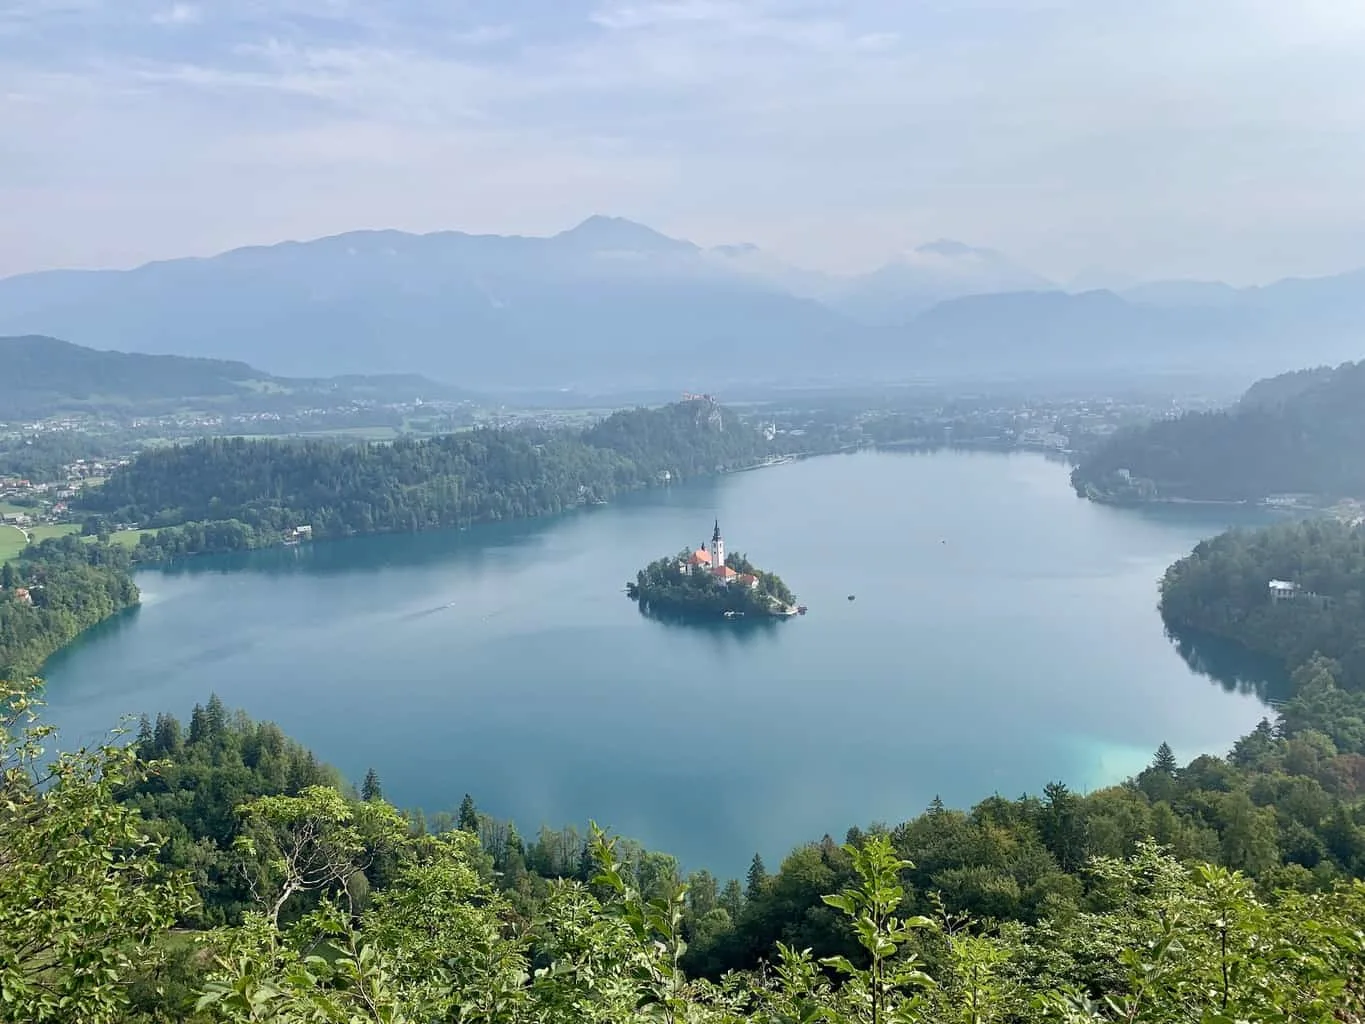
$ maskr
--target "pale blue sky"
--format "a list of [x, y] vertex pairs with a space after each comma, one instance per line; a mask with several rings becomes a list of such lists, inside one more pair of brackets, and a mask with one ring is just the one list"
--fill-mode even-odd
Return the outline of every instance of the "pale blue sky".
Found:
[[1330, 0], [506, 0], [0, 0], [0, 275], [51, 266], [108, 266], [366, 227], [549, 234], [596, 212], [625, 215], [703, 244], [751, 240], [796, 263], [834, 270], [861, 269], [941, 235], [993, 247], [1061, 279], [1093, 265], [1143, 277], [1198, 275], [1244, 282], [1365, 264], [1365, 4]]

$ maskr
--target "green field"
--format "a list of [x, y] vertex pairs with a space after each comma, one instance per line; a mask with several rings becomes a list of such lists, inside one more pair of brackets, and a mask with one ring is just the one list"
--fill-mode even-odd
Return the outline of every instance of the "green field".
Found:
[[142, 535], [149, 533], [153, 535], [157, 533], [157, 529], [134, 529], [115, 532], [110, 535], [111, 542], [125, 547], [132, 548], [137, 546]]
[[0, 564], [13, 558], [22, 550], [26, 543], [24, 532], [14, 526], [0, 526]]
[[48, 524], [40, 525], [29, 528], [29, 534], [32, 542], [37, 543], [47, 539], [80, 533], [82, 528], [80, 524], [70, 523], [62, 524]]

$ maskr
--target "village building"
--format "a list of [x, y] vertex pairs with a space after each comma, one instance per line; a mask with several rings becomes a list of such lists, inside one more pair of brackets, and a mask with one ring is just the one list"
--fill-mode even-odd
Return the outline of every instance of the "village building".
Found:
[[1293, 582], [1276, 579], [1268, 581], [1268, 587], [1272, 600], [1280, 601], [1293, 599], [1299, 595], [1301, 588], [1299, 584]]

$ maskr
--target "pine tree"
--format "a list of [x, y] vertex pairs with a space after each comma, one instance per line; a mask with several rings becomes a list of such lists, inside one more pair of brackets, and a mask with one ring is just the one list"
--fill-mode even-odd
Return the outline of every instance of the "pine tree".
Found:
[[746, 888], [745, 892], [746, 900], [753, 901], [762, 897], [768, 876], [764, 862], [760, 854], [755, 853], [746, 877]]
[[216, 693], [211, 695], [205, 710], [206, 722], [210, 736], [215, 738], [221, 736], [226, 732], [228, 715], [225, 706]]
[[161, 758], [178, 754], [182, 748], [182, 733], [181, 726], [177, 718], [172, 715], [162, 713], [157, 715], [154, 728], [154, 736], [152, 749], [155, 757]]
[[189, 733], [189, 741], [192, 745], [202, 743], [208, 736], [208, 725], [204, 707], [196, 702], [191, 715]]
[[458, 829], [477, 835], [479, 834], [479, 818], [477, 809], [472, 797], [466, 793], [461, 803], [458, 814]]
[[366, 774], [361, 787], [361, 799], [366, 802], [373, 802], [383, 799], [382, 789], [379, 776], [372, 766]]
[[1168, 743], [1162, 742], [1156, 752], [1152, 766], [1155, 769], [1171, 777], [1175, 776], [1179, 767], [1178, 762]]
[[7, 590], [18, 586], [19, 579], [17, 570], [12, 563], [6, 562], [0, 569], [0, 586]]
[[143, 758], [149, 758], [153, 756], [154, 734], [151, 719], [144, 713], [140, 718], [137, 736], [136, 745], [139, 756]]

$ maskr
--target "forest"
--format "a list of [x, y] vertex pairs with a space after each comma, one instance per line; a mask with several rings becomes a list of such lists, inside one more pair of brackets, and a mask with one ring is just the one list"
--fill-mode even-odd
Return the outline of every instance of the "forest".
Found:
[[146, 451], [83, 498], [83, 508], [104, 523], [130, 523], [145, 527], [178, 527], [179, 531], [142, 535], [135, 557], [145, 560], [203, 551], [233, 550], [277, 543], [293, 527], [311, 525], [316, 538], [468, 525], [477, 522], [553, 514], [625, 491], [659, 483], [664, 473], [678, 480], [749, 465], [771, 453], [771, 443], [728, 411], [700, 399], [655, 409], [619, 412], [582, 432], [536, 429], [478, 429], [425, 440], [401, 439], [386, 443], [350, 444], [323, 441], [216, 439]]
[[138, 602], [138, 591], [130, 576], [130, 553], [115, 545], [82, 542], [74, 537], [51, 538], [25, 548], [20, 557], [0, 566], [0, 679], [24, 678], [38, 669], [48, 657], [87, 628]]
[[989, 799], [967, 813], [939, 806], [895, 828], [874, 824], [797, 848], [771, 875], [757, 856], [745, 880], [722, 883], [703, 870], [682, 876], [674, 859], [590, 828], [522, 837], [513, 825], [482, 815], [468, 796], [454, 813], [401, 812], [387, 802], [376, 770], [354, 789], [270, 724], [253, 722], [211, 697], [184, 726], [169, 715], [144, 721], [123, 741], [46, 761], [39, 749], [53, 740], [28, 685], [0, 689], [0, 752], [5, 813], [0, 815], [0, 1020], [33, 1022], [501, 1022], [844, 1022], [1360, 1021], [1365, 1010], [1365, 886], [1347, 879], [1365, 868], [1365, 833], [1358, 820], [1365, 775], [1311, 727], [1283, 716], [1242, 740], [1228, 758], [1200, 757], [1182, 767], [1164, 746], [1137, 779], [1084, 797], [1054, 783], [1040, 798]]
[[[1170, 566], [1161, 583], [1161, 611], [1168, 624], [1234, 640], [1250, 650], [1279, 658], [1291, 672], [1319, 653], [1338, 662], [1337, 680], [1350, 691], [1365, 691], [1365, 529], [1326, 519], [1314, 519], [1253, 530], [1234, 530], [1198, 544], [1189, 555]], [[1272, 579], [1293, 583], [1300, 588], [1291, 600], [1273, 600], [1268, 584]]]
[[1323, 499], [1365, 496], [1365, 361], [1326, 370], [1300, 371], [1256, 383], [1234, 408], [1213, 412], [1195, 412], [1121, 431], [1089, 453], [1073, 473], [1072, 481], [1079, 495], [1099, 500], [1132, 501], [1159, 498], [1214, 500], [1256, 500], [1280, 494], [1307, 494]]

